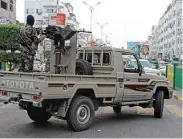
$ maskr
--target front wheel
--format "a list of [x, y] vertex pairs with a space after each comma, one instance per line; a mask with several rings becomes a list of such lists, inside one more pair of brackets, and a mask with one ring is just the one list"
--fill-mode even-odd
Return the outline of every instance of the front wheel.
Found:
[[94, 105], [91, 99], [87, 97], [83, 96], [81, 96], [76, 98], [75, 98], [71, 104], [71, 105], [68, 111], [67, 116], [67, 122], [70, 128], [75, 131], [80, 131], [87, 130], [91, 125], [94, 119], [95, 115], [95, 110]]
[[157, 118], [162, 118], [163, 114], [164, 102], [164, 92], [160, 90], [161, 91], [156, 92], [155, 96], [154, 109], [154, 117]]
[[46, 122], [50, 119], [52, 115], [47, 112], [42, 108], [30, 107], [31, 108], [27, 109], [28, 116], [29, 116], [31, 120], [35, 121], [37, 123], [42, 124]]

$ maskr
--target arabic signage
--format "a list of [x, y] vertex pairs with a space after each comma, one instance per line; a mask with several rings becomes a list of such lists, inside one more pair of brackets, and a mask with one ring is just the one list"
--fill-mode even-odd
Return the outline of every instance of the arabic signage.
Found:
[[50, 14], [49, 17], [49, 25], [51, 25], [62, 26], [66, 24], [66, 15], [62, 13], [58, 13], [56, 14]]
[[127, 42], [127, 49], [130, 50], [134, 51], [138, 57], [139, 55], [140, 57], [140, 49], [139, 48], [140, 42]]

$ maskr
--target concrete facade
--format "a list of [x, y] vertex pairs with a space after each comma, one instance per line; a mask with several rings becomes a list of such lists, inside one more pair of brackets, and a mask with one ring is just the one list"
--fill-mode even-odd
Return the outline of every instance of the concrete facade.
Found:
[[[167, 7], [167, 9], [162, 16], [159, 21], [157, 28], [156, 27], [153, 31], [152, 29], [153, 42], [155, 42], [156, 43], [152, 45], [155, 47], [151, 50], [155, 51], [156, 49], [156, 54], [154, 54], [154, 57], [157, 57], [163, 59], [167, 59], [171, 60], [173, 56], [180, 58], [182, 54], [182, 0], [173, 0], [171, 4]], [[152, 53], [154, 53], [153, 51]]]
[[0, 23], [11, 23], [15, 24], [16, 22], [16, 0], [0, 0]]
[[24, 13], [25, 18], [24, 19], [26, 20], [27, 15], [32, 15], [34, 16], [36, 21], [35, 22], [35, 27], [41, 27], [45, 28], [49, 23], [49, 15], [52, 14], [57, 13], [57, 12], [66, 14], [66, 25], [70, 25], [76, 27], [74, 28], [79, 29], [79, 23], [76, 19], [76, 17], [74, 13], [73, 14], [73, 9], [72, 5], [68, 3], [64, 3], [60, 0], [58, 0], [58, 2], [57, 4], [57, 0], [25, 0], [25, 15]]
[[149, 49], [149, 57], [152, 58], [157, 58], [158, 54], [157, 56], [158, 46], [158, 27], [157, 26], [153, 26], [151, 30], [152, 34], [151, 33], [151, 38], [148, 39], [149, 45], [150, 46]]

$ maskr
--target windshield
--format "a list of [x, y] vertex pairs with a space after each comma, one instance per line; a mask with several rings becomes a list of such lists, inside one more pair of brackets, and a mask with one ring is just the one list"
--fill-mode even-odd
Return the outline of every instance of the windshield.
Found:
[[127, 67], [130, 68], [138, 68], [137, 61], [135, 60], [133, 55], [123, 55], [123, 60], [124, 60]]
[[152, 68], [152, 64], [148, 61], [142, 60], [140, 60], [141, 64], [145, 67], [148, 68]]

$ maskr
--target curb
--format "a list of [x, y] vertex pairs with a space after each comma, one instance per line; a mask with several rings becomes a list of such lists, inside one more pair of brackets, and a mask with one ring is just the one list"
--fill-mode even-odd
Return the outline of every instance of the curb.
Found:
[[183, 99], [175, 94], [174, 92], [173, 94], [173, 98], [177, 100], [178, 100], [178, 102], [182, 103]]

